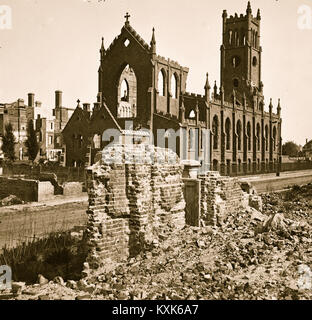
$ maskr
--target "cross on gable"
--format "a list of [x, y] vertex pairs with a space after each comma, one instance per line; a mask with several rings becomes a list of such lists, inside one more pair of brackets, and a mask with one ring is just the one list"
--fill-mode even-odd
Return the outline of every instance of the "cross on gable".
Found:
[[130, 16], [128, 12], [127, 12], [125, 16], [123, 17], [126, 19], [126, 23], [129, 23], [129, 20]]

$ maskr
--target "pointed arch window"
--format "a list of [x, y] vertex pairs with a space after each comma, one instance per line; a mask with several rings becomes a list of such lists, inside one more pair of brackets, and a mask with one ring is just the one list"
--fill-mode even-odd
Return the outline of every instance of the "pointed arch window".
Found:
[[276, 128], [274, 125], [273, 132], [273, 148], [275, 152], [276, 150], [276, 137], [277, 133]]
[[118, 100], [117, 114], [118, 118], [131, 118], [136, 117], [136, 111], [137, 89], [137, 79], [133, 68], [127, 63], [121, 72], [118, 82], [118, 92], [117, 96]]
[[161, 69], [158, 75], [158, 91], [161, 96], [166, 96], [166, 75], [164, 70], [162, 69]]
[[247, 143], [248, 151], [251, 151], [251, 125], [249, 121], [247, 124]]
[[172, 98], [177, 99], [178, 97], [178, 77], [175, 72], [171, 77], [171, 90]]
[[227, 118], [225, 123], [225, 127], [226, 143], [226, 150], [230, 150], [231, 146], [231, 123], [229, 118]]
[[237, 122], [236, 134], [237, 132], [237, 143], [238, 151], [241, 151], [241, 145], [242, 145], [241, 141], [242, 141], [241, 137], [242, 129], [241, 122], [239, 119]]
[[240, 32], [241, 36], [241, 45], [245, 45], [246, 37], [245, 29], [243, 28], [242, 27]]
[[238, 40], [238, 32], [239, 31], [235, 30], [234, 35], [234, 45], [237, 46]]
[[268, 138], [268, 127], [266, 124], [265, 129], [265, 150], [268, 151], [268, 141], [269, 143]]
[[233, 33], [231, 29], [229, 32], [229, 44], [232, 45], [232, 41]]
[[260, 151], [260, 126], [258, 122], [257, 127], [257, 150]]
[[217, 115], [215, 116], [214, 116], [212, 125], [213, 141], [213, 148], [214, 150], [218, 149], [218, 140], [219, 136], [218, 138], [219, 132], [219, 124]]

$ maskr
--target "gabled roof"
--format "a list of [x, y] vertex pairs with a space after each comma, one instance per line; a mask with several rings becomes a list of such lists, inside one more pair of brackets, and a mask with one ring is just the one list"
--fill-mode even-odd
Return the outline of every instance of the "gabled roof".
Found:
[[126, 24], [122, 27], [121, 32], [112, 42], [106, 51], [107, 52], [108, 52], [113, 48], [117, 41], [121, 38], [124, 33], [125, 32], [132, 36], [142, 48], [148, 52], [150, 51], [150, 47], [140, 36], [131, 26], [130, 24]]
[[77, 106], [75, 110], [66, 124], [62, 132], [65, 132], [72, 122], [77, 120], [77, 116], [82, 118], [79, 119], [82, 120], [89, 124], [90, 120], [90, 112], [87, 111], [82, 109], [80, 106]]

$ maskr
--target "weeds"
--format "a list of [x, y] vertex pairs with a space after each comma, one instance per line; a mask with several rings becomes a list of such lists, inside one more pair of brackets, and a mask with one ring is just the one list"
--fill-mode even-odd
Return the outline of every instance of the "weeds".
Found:
[[4, 247], [1, 255], [0, 256], [0, 265], [8, 265], [12, 268], [13, 280], [18, 281], [23, 281], [30, 284], [36, 282], [38, 274], [44, 275], [47, 279], [51, 280], [56, 276], [60, 276], [67, 280], [77, 280], [81, 277], [82, 266], [86, 256], [86, 250], [83, 239], [76, 236], [72, 236], [71, 232], [63, 232], [61, 233], [50, 233], [47, 237], [40, 239], [33, 238], [32, 241], [24, 242], [21, 244], [14, 248], [10, 248]]

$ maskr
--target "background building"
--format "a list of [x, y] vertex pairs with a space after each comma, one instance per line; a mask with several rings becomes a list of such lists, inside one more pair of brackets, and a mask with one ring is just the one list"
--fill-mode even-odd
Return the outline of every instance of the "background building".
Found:
[[64, 163], [64, 150], [62, 138], [62, 131], [68, 122], [69, 116], [74, 109], [68, 108], [62, 106], [62, 91], [57, 90], [55, 93], [55, 106], [52, 113], [53, 117], [52, 119], [42, 118], [38, 114], [36, 121], [36, 129], [39, 145], [39, 156], [49, 161]]
[[11, 103], [4, 103], [0, 104], [0, 138], [2, 141], [2, 138], [5, 133], [5, 127], [7, 123], [11, 123], [13, 128], [13, 132], [16, 140], [15, 150], [15, 154], [17, 159], [22, 160], [27, 159], [27, 152], [26, 148], [24, 144], [26, 140], [27, 136], [27, 124], [29, 120], [34, 120], [35, 108], [41, 108], [41, 102], [37, 101], [35, 102], [33, 93], [28, 93], [28, 104], [25, 104], [23, 99], [19, 99], [15, 102]]
[[[154, 28], [149, 46], [130, 25], [128, 13], [120, 33], [105, 51], [103, 40], [101, 46], [97, 101], [89, 121], [81, 120], [76, 112], [76, 121], [69, 121], [63, 132], [66, 149], [71, 151], [66, 153], [66, 164], [71, 165], [89, 157], [91, 164], [93, 151], [103, 147], [102, 134], [107, 128], [125, 129], [126, 122], [132, 120], [134, 129], [145, 128], [154, 133], [154, 143], [158, 145], [157, 129], [171, 129], [171, 134], [176, 134], [176, 152], [184, 159], [193, 159], [200, 160], [206, 169], [218, 170], [225, 174], [240, 174], [252, 172], [262, 172], [273, 170], [280, 160], [281, 140], [281, 107], [279, 101], [274, 114], [271, 100], [266, 113], [261, 76], [261, 66], [260, 25], [261, 19], [260, 10], [253, 16], [249, 1], [245, 15], [229, 16], [225, 9], [222, 16], [223, 32], [221, 51], [221, 84], [219, 89], [215, 83], [212, 91], [207, 74], [203, 94], [188, 93], [185, 88], [189, 69], [170, 59], [166, 59], [156, 53], [156, 41]], [[73, 142], [88, 122], [89, 140], [84, 138], [85, 143], [89, 142], [89, 149]], [[207, 140], [203, 135], [204, 129], [209, 131], [212, 138]]]

